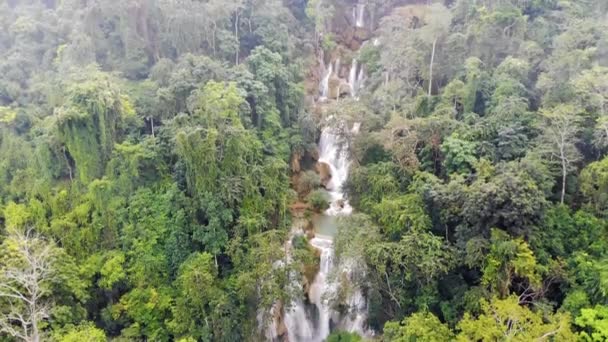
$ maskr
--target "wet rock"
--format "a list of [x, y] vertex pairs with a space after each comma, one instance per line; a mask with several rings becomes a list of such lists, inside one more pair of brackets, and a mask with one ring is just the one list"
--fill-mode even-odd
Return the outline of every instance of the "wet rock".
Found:
[[352, 91], [352, 87], [351, 86], [347, 81], [343, 80], [342, 80], [339, 87], [339, 92], [338, 96], [341, 97], [351, 96]]
[[273, 314], [274, 315], [273, 319], [275, 323], [277, 337], [281, 339], [286, 338], [288, 335], [288, 330], [284, 320], [284, 310], [282, 302], [278, 302]]
[[315, 236], [315, 234], [314, 229], [309, 229], [311, 230], [307, 230], [306, 233], [307, 239], [310, 240], [314, 238]]
[[336, 99], [338, 98], [340, 94], [339, 93], [340, 89], [341, 79], [334, 75], [330, 78], [329, 83], [329, 92], [328, 97], [331, 99]]
[[314, 147], [314, 148], [309, 150], [308, 153], [310, 156], [314, 161], [318, 161], [319, 157], [319, 151], [318, 147]]
[[364, 41], [370, 38], [370, 32], [368, 29], [364, 28], [359, 28], [354, 31], [353, 40], [360, 44], [362, 44], [360, 42]]
[[327, 163], [323, 162], [317, 162], [315, 168], [320, 177], [321, 181], [321, 184], [326, 188], [328, 184], [331, 179], [332, 175], [331, 174], [331, 169], [329, 165]]
[[314, 238], [314, 224], [312, 220], [307, 220], [307, 221], [304, 228], [305, 231], [309, 240], [313, 238]]

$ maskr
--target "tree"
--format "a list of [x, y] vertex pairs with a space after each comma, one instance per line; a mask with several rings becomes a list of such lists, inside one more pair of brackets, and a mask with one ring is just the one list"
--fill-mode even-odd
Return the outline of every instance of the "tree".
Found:
[[608, 307], [601, 305], [597, 305], [592, 308], [582, 308], [579, 316], [575, 318], [575, 324], [584, 330], [580, 333], [580, 339], [584, 341], [605, 341], [608, 337]]
[[580, 154], [576, 146], [578, 139], [577, 135], [580, 130], [580, 126], [581, 119], [577, 114], [577, 109], [572, 105], [566, 105], [562, 104], [550, 109], [546, 109], [541, 112], [544, 124], [542, 128], [543, 132], [541, 149], [547, 154], [550, 160], [556, 159], [560, 165], [561, 169], [561, 188], [560, 203], [564, 203], [566, 192], [566, 184], [568, 173], [576, 162], [580, 159]]
[[445, 156], [444, 167], [448, 176], [452, 173], [465, 173], [470, 171], [476, 160], [475, 154], [476, 144], [477, 143], [464, 140], [457, 134], [453, 134], [445, 140], [441, 147], [442, 151]]
[[551, 339], [561, 341], [572, 341], [576, 339], [571, 329], [570, 317], [566, 314], [544, 315], [540, 312], [533, 312], [529, 308], [519, 305], [517, 296], [511, 296], [502, 300], [494, 298], [490, 301], [481, 300], [481, 314], [477, 317], [473, 317], [467, 312], [457, 326], [458, 333], [455, 341], [501, 341], [505, 340], [512, 341], [526, 341]]
[[[429, 304], [426, 300], [432, 301], [432, 297], [428, 298], [429, 294], [424, 292], [429, 290], [436, 279], [450, 271], [454, 264], [454, 250], [442, 238], [427, 232], [408, 232], [397, 242], [388, 242], [368, 243], [364, 250], [366, 262], [370, 270], [368, 274], [377, 287], [377, 290], [381, 292], [386, 296], [388, 305], [395, 307], [400, 311], [407, 309], [409, 305], [416, 304], [421, 308], [426, 308]], [[413, 296], [417, 298], [415, 302], [409, 299]]]
[[385, 198], [378, 204], [371, 208], [372, 216], [379, 224], [384, 235], [390, 240], [397, 241], [406, 233], [411, 233], [428, 231], [431, 226], [431, 221], [425, 210], [424, 203], [418, 194], [409, 194], [395, 198]]
[[59, 135], [71, 157], [75, 162], [80, 180], [85, 183], [102, 175], [105, 166], [111, 155], [114, 143], [118, 141], [122, 124], [135, 117], [135, 112], [128, 98], [120, 93], [113, 84], [109, 75], [95, 70], [89, 70], [84, 80], [76, 80], [68, 88], [68, 95], [66, 103], [56, 113]]
[[443, 222], [451, 229], [455, 229], [455, 237], [459, 245], [463, 246], [471, 239], [475, 237], [490, 238], [491, 228], [497, 227], [504, 230], [515, 236], [524, 236], [531, 233], [533, 227], [539, 223], [547, 203], [544, 192], [539, 187], [540, 182], [536, 180], [534, 172], [542, 173], [538, 178], [543, 179], [542, 170], [535, 166], [529, 167], [519, 163], [512, 163], [496, 167], [480, 167], [489, 164], [479, 162], [475, 180], [468, 185], [462, 177], [453, 177], [448, 184], [434, 183], [432, 196], [434, 201], [439, 205]]
[[321, 185], [321, 180], [318, 174], [311, 170], [309, 170], [302, 172], [298, 180], [297, 189], [299, 194], [303, 195], [307, 195], [312, 191], [320, 187]]
[[253, 119], [258, 128], [262, 128], [264, 124], [268, 125], [267, 120], [264, 115], [270, 108], [274, 107], [280, 110], [283, 121], [286, 125], [289, 121], [291, 113], [287, 105], [289, 87], [294, 87], [289, 83], [287, 67], [282, 64], [282, 59], [281, 55], [262, 47], [258, 47], [252, 51], [251, 55], [247, 59], [248, 68], [254, 76], [256, 80], [262, 83], [266, 87], [266, 92], [262, 94], [257, 94], [254, 104], [257, 106], [251, 110], [258, 115]]
[[439, 40], [444, 38], [448, 34], [452, 18], [450, 11], [444, 6], [440, 4], [432, 4], [428, 9], [429, 13], [425, 19], [426, 25], [420, 29], [422, 38], [431, 42], [431, 52], [429, 69], [428, 90], [428, 97], [430, 97], [432, 93], [433, 81], [433, 69], [435, 58], [437, 44]]
[[580, 177], [580, 188], [582, 193], [585, 197], [585, 201], [596, 213], [602, 217], [606, 217], [608, 213], [608, 158], [605, 158], [600, 161], [591, 163], [582, 170]]
[[46, 241], [39, 235], [31, 229], [24, 231], [13, 230], [2, 244], [2, 253], [0, 261], [0, 300], [3, 304], [0, 310], [0, 331], [16, 338], [29, 342], [39, 342], [43, 337], [42, 329], [44, 325], [44, 321], [49, 318], [52, 305], [49, 299], [51, 284], [57, 277], [56, 270], [54, 264], [59, 251], [53, 242]]
[[350, 172], [350, 176], [347, 180], [345, 186], [348, 197], [352, 204], [356, 207], [366, 208], [381, 201], [383, 197], [394, 194], [398, 191], [399, 183], [396, 175], [396, 166], [388, 162], [382, 162], [371, 164], [361, 167], [355, 167]]
[[608, 267], [606, 263], [607, 259], [602, 255], [597, 256], [587, 252], [588, 251], [576, 251], [572, 256], [569, 261], [572, 266], [572, 279], [579, 289], [584, 290], [591, 303], [599, 303], [604, 301], [608, 296]]
[[181, 335], [188, 334], [195, 337], [202, 338], [210, 338], [214, 331], [214, 326], [219, 323], [214, 322], [213, 307], [212, 302], [221, 300], [222, 293], [217, 284], [217, 269], [214, 265], [212, 255], [208, 253], [197, 253], [192, 255], [184, 262], [180, 268], [176, 283], [177, 287], [180, 292], [180, 296], [173, 309], [173, 315], [174, 319], [169, 324], [175, 334]]
[[490, 250], [486, 257], [485, 263], [483, 271], [482, 283], [496, 289], [500, 297], [504, 298], [509, 294], [509, 290], [514, 278], [517, 277], [527, 279], [531, 287], [538, 287], [541, 280], [536, 260], [532, 251], [527, 244], [521, 238], [512, 240], [505, 232], [493, 228], [492, 232]]
[[106, 342], [107, 340], [106, 336], [103, 330], [97, 328], [91, 323], [86, 323], [69, 329], [66, 333], [58, 337], [57, 339], [63, 342]]
[[405, 318], [400, 324], [397, 322], [387, 322], [384, 328], [384, 335], [389, 341], [396, 342], [408, 342], [412, 341], [423, 342], [432, 342], [447, 341], [453, 339], [453, 332], [434, 315], [428, 312], [417, 312]]
[[585, 70], [576, 79], [572, 81], [580, 107], [584, 108], [595, 117], [597, 117], [594, 135], [595, 140], [594, 142], [597, 147], [604, 148], [608, 146], [608, 68], [596, 66], [590, 70]]
[[[542, 65], [543, 73], [540, 74], [537, 86], [543, 93], [542, 102], [549, 107], [570, 101], [577, 96], [575, 86], [572, 81], [580, 77], [584, 70], [592, 68], [600, 50], [597, 45], [606, 40], [605, 21], [575, 18], [569, 18], [567, 28], [553, 39], [553, 52]], [[593, 10], [587, 13], [594, 13]]]
[[530, 244], [533, 248], [540, 263], [545, 264], [549, 259], [557, 257], [562, 258], [569, 258], [578, 251], [592, 251], [594, 255], [603, 253], [604, 235], [607, 228], [605, 221], [597, 217], [593, 214], [585, 210], [574, 211], [565, 205], [556, 205], [548, 209], [540, 226], [534, 232], [530, 239]]

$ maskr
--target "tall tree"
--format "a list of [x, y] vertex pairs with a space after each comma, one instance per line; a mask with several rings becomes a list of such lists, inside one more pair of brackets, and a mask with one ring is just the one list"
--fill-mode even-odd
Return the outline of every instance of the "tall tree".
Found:
[[565, 104], [561, 104], [553, 108], [541, 111], [543, 122], [543, 131], [541, 148], [546, 154], [550, 160], [557, 160], [561, 169], [561, 190], [560, 201], [563, 205], [565, 199], [568, 173], [572, 170], [573, 165], [580, 159], [580, 153], [576, 146], [579, 139], [577, 135], [580, 130], [581, 119], [576, 108], [572, 105]]
[[440, 4], [434, 4], [428, 7], [428, 14], [425, 18], [426, 25], [421, 28], [421, 37], [428, 42], [430, 42], [431, 48], [430, 61], [428, 73], [429, 73], [428, 82], [428, 91], [427, 95], [430, 97], [432, 92], [433, 84], [433, 71], [437, 47], [438, 42], [446, 37], [449, 32], [452, 17], [450, 11], [444, 6]]
[[49, 318], [51, 313], [51, 303], [48, 299], [51, 283], [57, 279], [55, 264], [58, 251], [53, 242], [46, 241], [31, 229], [24, 232], [15, 230], [5, 239], [2, 245], [2, 254], [0, 258], [0, 302], [2, 303], [0, 311], [0, 331], [27, 342], [38, 342], [43, 340], [42, 329], [43, 321]]

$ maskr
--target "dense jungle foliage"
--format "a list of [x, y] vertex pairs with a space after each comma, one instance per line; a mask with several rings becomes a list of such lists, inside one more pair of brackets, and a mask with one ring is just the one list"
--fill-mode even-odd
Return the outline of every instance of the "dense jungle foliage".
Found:
[[[316, 54], [336, 47], [328, 24], [335, 8], [355, 0], [2, 0], [0, 12], [0, 341], [264, 341], [259, 323], [277, 300], [287, 303], [294, 295], [289, 276], [315, 257], [304, 248], [287, 262], [284, 247], [291, 225], [290, 205], [307, 199], [311, 208], [325, 207], [317, 174], [303, 171], [294, 183], [293, 157], [314, 153], [323, 116], [362, 124], [359, 134], [346, 136], [353, 161], [345, 191], [356, 213], [342, 219], [335, 241], [336, 259], [357, 260], [357, 280], [340, 287], [346, 293], [353, 285], [362, 288], [369, 303], [368, 321], [377, 341], [608, 341], [608, 2], [601, 0], [449, 0], [441, 1], [365, 0], [377, 16], [373, 35], [379, 44], [366, 44], [354, 54], [369, 74], [358, 99], [344, 98], [328, 104], [321, 115], [314, 109]], [[360, 341], [355, 334], [335, 333], [327, 341]]]

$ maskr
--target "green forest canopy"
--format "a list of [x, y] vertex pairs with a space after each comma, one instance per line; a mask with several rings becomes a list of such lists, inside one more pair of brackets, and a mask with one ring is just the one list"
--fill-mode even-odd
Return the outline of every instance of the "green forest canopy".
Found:
[[[302, 272], [312, 256], [304, 252], [286, 265], [283, 246], [291, 226], [290, 204], [307, 199], [315, 209], [325, 205], [318, 176], [293, 166], [299, 155], [314, 154], [321, 121], [306, 97], [317, 94], [314, 75], [319, 48], [329, 55], [336, 46], [330, 33], [332, 9], [355, 5], [355, 0], [182, 0], [82, 1], [70, 0], [7, 0], [0, 3], [0, 341], [263, 341], [257, 318], [277, 301], [290, 302], [290, 273]], [[345, 191], [357, 214], [343, 219], [335, 242], [337, 258], [357, 258], [366, 276], [356, 280], [369, 301], [369, 323], [379, 341], [602, 341], [608, 339], [608, 5], [604, 0], [515, 0], [393, 1], [369, 0], [368, 9], [378, 14], [375, 36], [380, 44], [367, 44], [353, 54], [369, 73], [358, 100], [345, 98], [325, 109], [343, 120], [362, 124], [349, 146], [353, 161]], [[359, 341], [355, 334], [335, 333], [329, 341]]]

